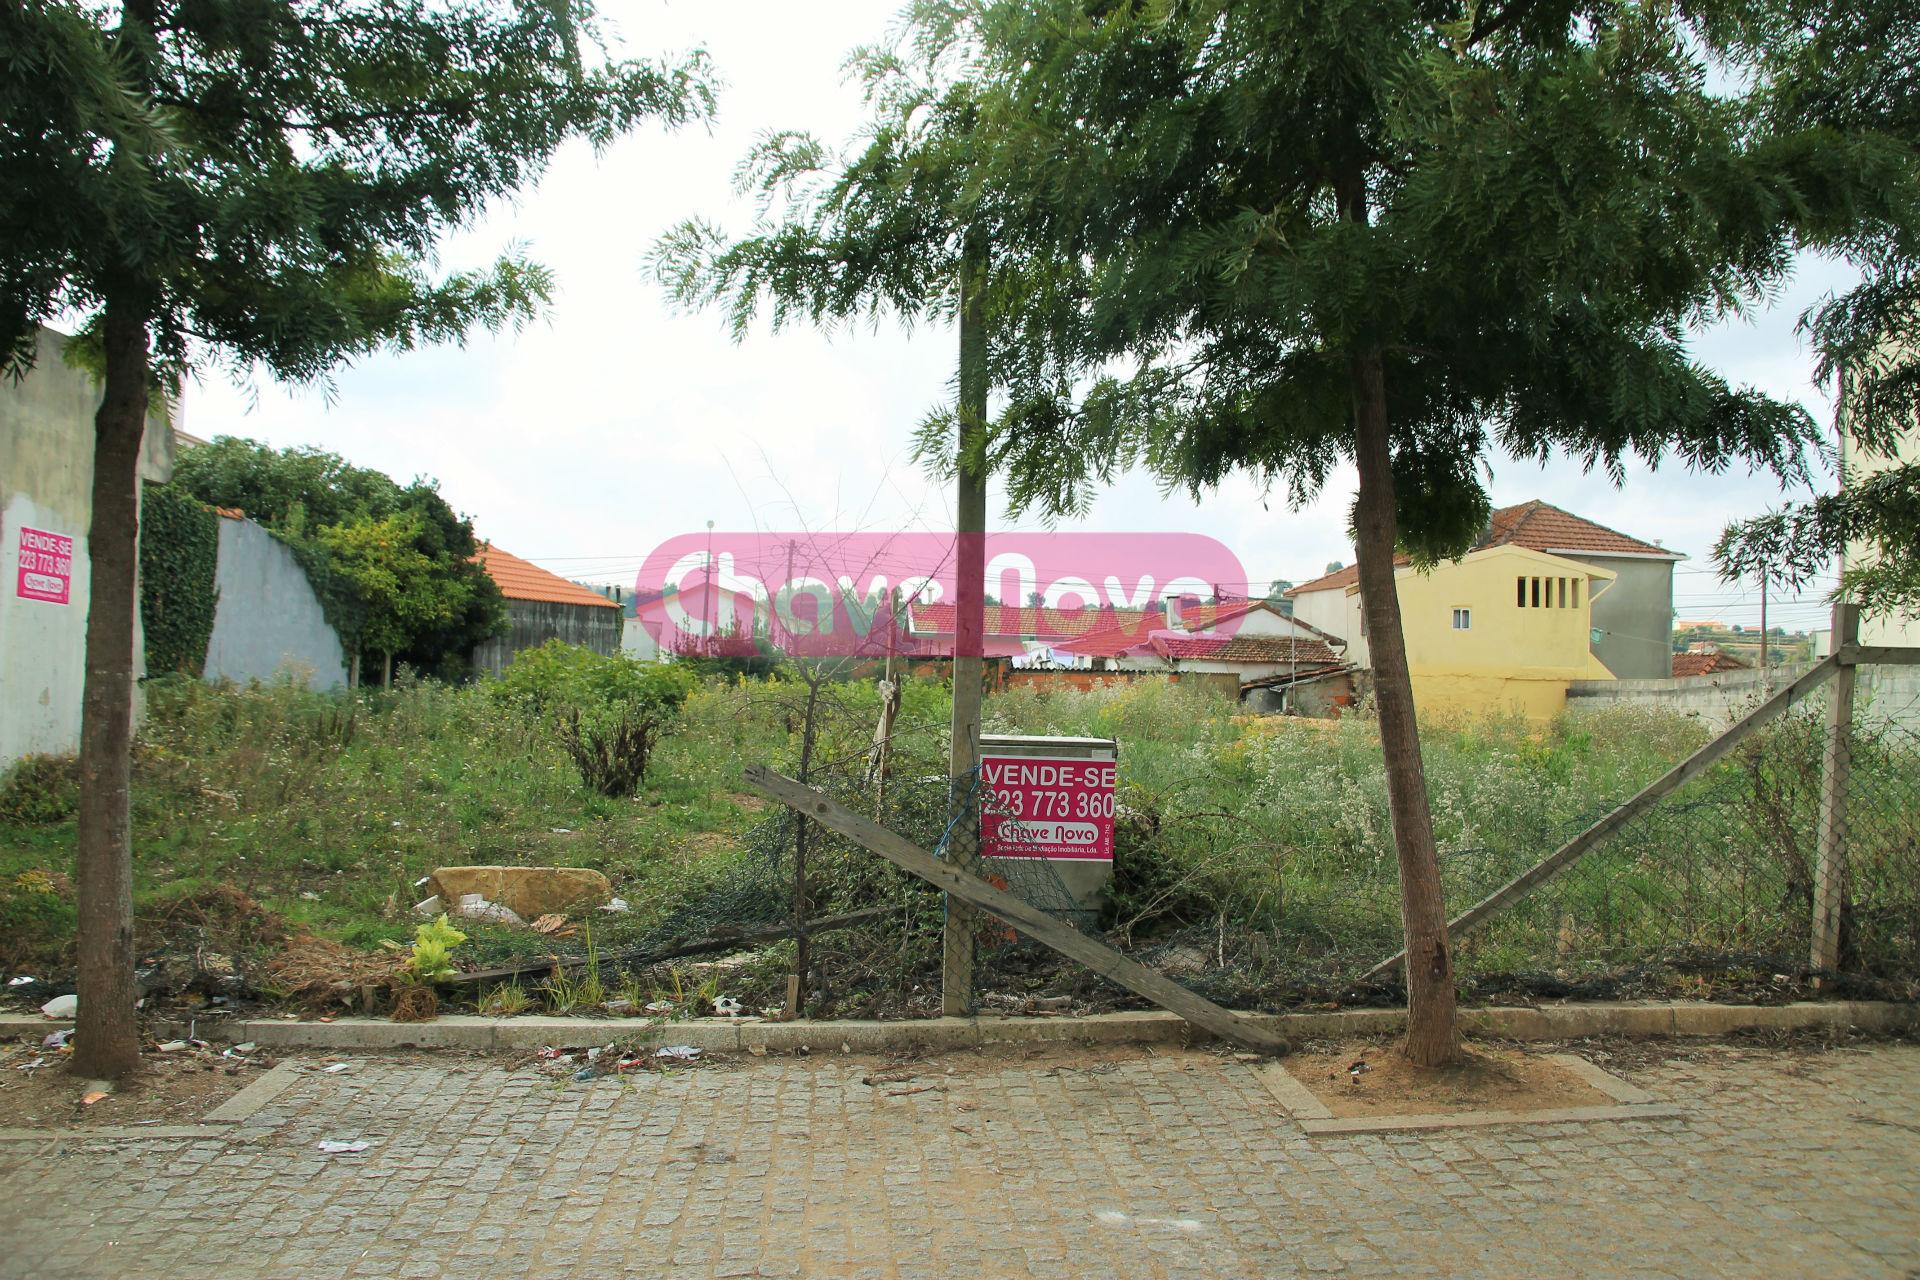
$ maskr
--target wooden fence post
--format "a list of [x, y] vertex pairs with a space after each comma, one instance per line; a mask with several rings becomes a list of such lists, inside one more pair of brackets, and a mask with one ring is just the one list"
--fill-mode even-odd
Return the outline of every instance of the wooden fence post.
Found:
[[1841, 913], [1844, 900], [1847, 847], [1847, 802], [1851, 757], [1856, 668], [1849, 651], [1857, 648], [1859, 633], [1859, 607], [1850, 603], [1836, 603], [1832, 611], [1831, 650], [1843, 659], [1831, 685], [1816, 833], [1817, 859], [1813, 877], [1810, 965], [1816, 983], [1839, 970]]

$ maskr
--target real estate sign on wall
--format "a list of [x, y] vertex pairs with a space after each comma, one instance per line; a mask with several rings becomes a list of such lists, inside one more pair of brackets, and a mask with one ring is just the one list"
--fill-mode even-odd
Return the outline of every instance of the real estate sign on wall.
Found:
[[1112, 760], [983, 755], [981, 761], [983, 797], [980, 834], [982, 856], [1007, 858], [1113, 860], [1114, 795], [1117, 767]]
[[20, 598], [64, 605], [70, 601], [74, 539], [70, 536], [22, 526], [19, 535], [16, 595]]

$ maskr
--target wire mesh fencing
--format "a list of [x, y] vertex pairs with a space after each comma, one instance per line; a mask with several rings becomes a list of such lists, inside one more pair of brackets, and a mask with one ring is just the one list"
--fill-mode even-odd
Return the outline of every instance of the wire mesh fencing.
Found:
[[[1630, 817], [1553, 875], [1456, 936], [1456, 968], [1466, 997], [1683, 995], [1785, 1000], [1809, 993], [1920, 996], [1920, 670], [1907, 666], [1833, 730], [1831, 681]], [[1377, 737], [1367, 717], [1314, 726], [1224, 715], [1155, 753], [1145, 733], [1122, 737], [1112, 880], [1092, 912], [1045, 858], [982, 858], [982, 877], [1214, 1000], [1245, 1009], [1398, 1001], [1398, 976], [1378, 966], [1401, 947], [1399, 874]], [[1564, 722], [1549, 731], [1467, 727], [1427, 735], [1427, 770], [1449, 916], [1467, 911], [1609, 815], [1716, 737], [1696, 719], [1639, 712], [1618, 722]], [[736, 875], [662, 928], [679, 934], [726, 922], [798, 920], [882, 905], [884, 916], [815, 937], [806, 963], [810, 1013], [916, 1017], [940, 1010], [946, 903], [942, 894], [852, 842], [773, 804], [748, 842]], [[851, 750], [817, 752], [808, 783], [930, 852], [944, 852], [955, 815], [943, 744], [925, 725], [881, 780]], [[983, 914], [974, 916], [974, 1005], [1021, 1013], [1138, 1005], [1140, 1000]], [[792, 950], [775, 948], [763, 966], [764, 998], [777, 1003], [779, 970], [797, 963]], [[1815, 961], [1819, 912], [1831, 916], [1831, 958]]]

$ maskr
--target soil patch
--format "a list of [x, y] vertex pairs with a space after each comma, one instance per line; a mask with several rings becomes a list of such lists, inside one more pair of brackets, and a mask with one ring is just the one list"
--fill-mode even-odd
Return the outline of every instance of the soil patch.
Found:
[[1439, 1070], [1416, 1067], [1404, 1058], [1395, 1044], [1356, 1040], [1284, 1058], [1284, 1068], [1337, 1118], [1448, 1114], [1490, 1110], [1523, 1111], [1614, 1105], [1614, 1100], [1546, 1058], [1511, 1048], [1480, 1043], [1465, 1046], [1459, 1063]]
[[273, 1059], [255, 1053], [242, 1059], [224, 1059], [216, 1048], [144, 1054], [140, 1074], [115, 1086], [106, 1096], [88, 1105], [82, 1098], [96, 1086], [68, 1073], [66, 1054], [40, 1048], [37, 1044], [0, 1047], [0, 1128], [77, 1129], [144, 1124], [180, 1125], [196, 1123], [275, 1064]]

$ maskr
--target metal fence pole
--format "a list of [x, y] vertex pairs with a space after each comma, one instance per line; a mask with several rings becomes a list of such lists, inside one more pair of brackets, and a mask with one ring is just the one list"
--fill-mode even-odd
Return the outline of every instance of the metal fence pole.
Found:
[[[1831, 683], [1817, 822], [1817, 862], [1814, 868], [1810, 964], [1815, 982], [1838, 971], [1840, 964], [1840, 936], [1847, 850], [1847, 795], [1852, 756], [1852, 739], [1856, 666], [1844, 658]], [[1835, 655], [1844, 655], [1859, 642], [1859, 606], [1839, 602], [1833, 607], [1831, 641]]]

